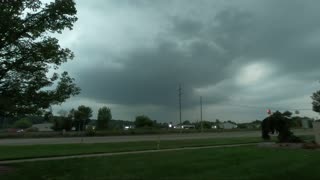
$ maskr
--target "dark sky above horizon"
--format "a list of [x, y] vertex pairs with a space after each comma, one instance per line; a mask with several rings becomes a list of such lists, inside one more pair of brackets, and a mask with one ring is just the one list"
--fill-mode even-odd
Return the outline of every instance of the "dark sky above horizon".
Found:
[[[267, 109], [312, 109], [310, 95], [320, 88], [320, 50], [320, 1], [307, 0], [172, 0], [76, 0], [79, 20], [72, 31], [66, 31], [58, 37], [62, 46], [70, 48], [75, 54], [75, 59], [63, 65], [61, 69], [70, 72], [82, 90], [81, 94], [54, 108], [56, 112], [62, 109], [68, 110], [82, 104], [92, 107], [95, 113], [99, 107], [106, 106], [111, 108], [114, 119], [133, 120], [136, 115], [144, 114], [163, 122], [178, 122], [178, 87], [181, 82], [183, 89], [183, 119], [194, 121], [199, 120], [199, 97], [203, 95], [204, 109], [204, 119], [209, 120], [219, 119], [240, 122], [265, 118]], [[304, 110], [300, 115], [314, 117], [319, 116], [310, 110]]]

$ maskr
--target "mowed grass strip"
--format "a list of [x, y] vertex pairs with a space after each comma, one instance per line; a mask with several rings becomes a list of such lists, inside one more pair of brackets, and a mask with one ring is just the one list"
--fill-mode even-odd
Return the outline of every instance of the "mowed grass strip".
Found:
[[[87, 154], [119, 152], [135, 151], [144, 150], [152, 150], [158, 148], [158, 141], [157, 140], [153, 141], [133, 142], [106, 143], [92, 144], [70, 144], [48, 145], [37, 145], [15, 146], [0, 146], [0, 160], [27, 159], [31, 158], [48, 157], [63, 156], [74, 155]], [[206, 146], [221, 145], [237, 144], [250, 143], [254, 143], [261, 142], [261, 138], [249, 137], [246, 138], [242, 137], [240, 138], [220, 138], [208, 139], [186, 140], [180, 140], [160, 141], [159, 145], [160, 149], [167, 149], [174, 148]]]
[[114, 179], [118, 180], [133, 179], [149, 180], [172, 179], [179, 179], [210, 180], [214, 179], [225, 180], [259, 179], [264, 180], [273, 179], [320, 179], [320, 173], [319, 169], [320, 155], [319, 151], [309, 150], [295, 150], [281, 149], [259, 148], [252, 146], [250, 147], [244, 147], [222, 148], [165, 152], [137, 154], [133, 155], [124, 155], [105, 157], [74, 159], [51, 161], [25, 163], [12, 165], [8, 166], [15, 169], [14, 172], [1, 175], [1, 180], [32, 179], [42, 179], [77, 180]]

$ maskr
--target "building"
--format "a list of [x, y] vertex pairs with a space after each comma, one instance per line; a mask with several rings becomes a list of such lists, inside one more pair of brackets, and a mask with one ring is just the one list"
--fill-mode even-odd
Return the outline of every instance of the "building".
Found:
[[195, 125], [182, 125], [182, 128], [185, 129], [195, 129]]
[[32, 128], [36, 128], [39, 130], [37, 131], [44, 132], [49, 132], [53, 131], [52, 126], [53, 128], [53, 124], [51, 123], [44, 123], [40, 124], [36, 124], [32, 125]]
[[226, 122], [219, 124], [219, 128], [224, 129], [234, 129], [238, 127], [237, 125], [229, 122]]
[[304, 118], [301, 120], [302, 128], [307, 129], [311, 128], [310, 125], [311, 123], [309, 119], [308, 118]]
[[174, 129], [195, 129], [195, 125], [185, 125], [179, 126], [181, 125], [178, 125], [174, 126]]

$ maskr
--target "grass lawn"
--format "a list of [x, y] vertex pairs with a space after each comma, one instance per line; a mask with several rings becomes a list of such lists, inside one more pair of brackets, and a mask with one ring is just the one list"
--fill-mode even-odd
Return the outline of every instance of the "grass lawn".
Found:
[[[90, 154], [95, 153], [118, 152], [132, 151], [143, 150], [148, 150], [157, 149], [158, 143], [157, 141], [147, 141], [143, 142], [129, 142], [111, 143], [89, 144], [72, 144], [50, 145], [39, 145], [17, 146], [0, 146], [0, 160], [18, 159], [22, 159], [40, 157], [63, 156], [67, 155]], [[250, 143], [261, 142], [261, 138], [250, 137], [246, 138], [240, 137], [242, 138], [220, 138], [210, 139], [188, 140], [161, 141], [160, 142], [160, 148], [163, 149], [184, 147], [201, 146], [220, 145], [233, 144]]]
[[148, 153], [132, 155], [123, 155], [108, 157], [89, 158], [27, 163], [11, 165], [9, 166], [15, 169], [12, 173], [0, 175], [0, 180], [35, 179], [61, 180], [102, 179], [114, 179], [118, 180], [125, 179], [144, 179], [148, 180], [173, 179], [178, 179], [211, 180], [215, 179], [222, 180], [257, 179], [261, 180], [272, 179], [320, 179], [319, 163], [320, 161], [320, 152], [313, 150], [299, 150], [277, 149], [259, 148], [252, 146], [250, 147], [224, 148], [195, 150], [188, 150], [172, 152]]

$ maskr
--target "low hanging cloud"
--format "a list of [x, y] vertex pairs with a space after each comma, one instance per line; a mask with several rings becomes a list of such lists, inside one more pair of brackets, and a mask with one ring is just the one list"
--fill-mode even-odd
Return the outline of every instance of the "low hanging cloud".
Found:
[[[253, 106], [266, 107], [311, 108], [309, 96], [318, 88], [317, 80], [319, 80], [320, 60], [320, 14], [316, 8], [320, 5], [319, 1], [271, 0], [256, 1], [252, 0], [234, 1], [210, 0], [190, 1], [192, 0], [156, 1], [139, 0], [135, 1], [99, 1], [78, 1], [79, 19], [73, 32], [67, 32], [59, 37], [63, 45], [72, 49], [76, 55], [76, 60], [66, 64], [63, 68], [73, 74], [82, 90], [81, 95], [76, 98], [89, 100], [91, 105], [98, 104], [121, 107], [117, 109], [118, 119], [130, 119], [134, 113], [130, 109], [147, 114], [150, 108], [150, 115], [159, 120], [177, 119], [175, 114], [178, 100], [177, 90], [180, 83], [183, 88], [183, 106], [186, 113], [191, 119], [197, 119], [190, 116], [198, 108], [199, 96], [204, 96], [207, 109], [207, 119], [224, 118], [238, 121], [262, 118], [261, 109], [244, 109], [241, 114], [239, 108], [232, 106], [239, 103]], [[316, 116], [308, 111], [305, 115]], [[228, 108], [227, 112], [221, 112], [223, 108]]]

